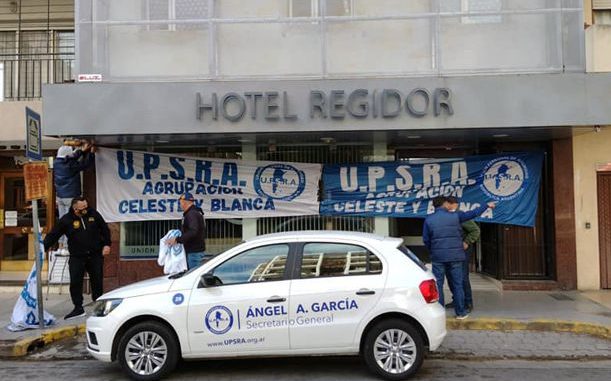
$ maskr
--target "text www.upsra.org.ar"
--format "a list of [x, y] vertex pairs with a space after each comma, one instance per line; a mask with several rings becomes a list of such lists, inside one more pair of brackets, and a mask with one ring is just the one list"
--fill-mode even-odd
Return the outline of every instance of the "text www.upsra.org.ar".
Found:
[[255, 344], [254, 345], [263, 343], [266, 339], [263, 337], [247, 338], [228, 338], [222, 341], [207, 343], [208, 347], [217, 347], [237, 345], [251, 344]]

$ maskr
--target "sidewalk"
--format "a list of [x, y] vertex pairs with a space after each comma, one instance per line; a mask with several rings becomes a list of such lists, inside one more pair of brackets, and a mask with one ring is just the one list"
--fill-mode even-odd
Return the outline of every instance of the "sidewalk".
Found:
[[[598, 339], [611, 341], [611, 291], [583, 292], [539, 291], [499, 291], [492, 287], [485, 285], [474, 290], [474, 309], [469, 318], [461, 321], [455, 320], [453, 310], [447, 310], [448, 329], [458, 331], [452, 335], [464, 336], [464, 331], [515, 331], [568, 332], [581, 335], [586, 334]], [[85, 317], [65, 322], [62, 317], [71, 310], [72, 306], [67, 290], [62, 295], [51, 294], [45, 304], [46, 310], [56, 316], [57, 324], [43, 332], [32, 330], [15, 333], [9, 332], [5, 327], [9, 324], [12, 310], [18, 294], [15, 288], [0, 288], [0, 357], [25, 356], [29, 350], [64, 338], [82, 335], [84, 330]], [[85, 302], [90, 301], [90, 296], [85, 294]], [[469, 337], [477, 334], [472, 332]], [[85, 309], [90, 313], [90, 307]], [[606, 307], [603, 303], [609, 303]]]
[[[46, 287], [43, 290], [44, 309], [55, 316], [56, 323], [42, 332], [39, 329], [16, 332], [7, 331], [6, 327], [10, 324], [12, 311], [22, 287], [0, 287], [0, 357], [18, 357], [26, 355], [28, 351], [36, 347], [43, 346], [68, 337], [72, 337], [84, 332], [84, 328], [80, 328], [85, 324], [86, 317], [77, 318], [67, 322], [62, 318], [73, 309], [69, 294], [68, 287], [64, 285], [62, 294], [58, 294], [56, 289], [54, 293], [49, 293], [48, 300], [45, 299]], [[84, 302], [88, 304], [91, 300], [89, 295], [84, 295]], [[85, 309], [89, 314], [91, 307], [86, 306]]]
[[603, 291], [583, 293], [576, 291], [565, 292], [559, 291], [484, 291], [474, 290], [474, 309], [468, 319], [460, 321], [454, 319], [454, 314], [452, 310], [447, 310], [448, 322], [448, 329], [487, 330], [511, 331], [520, 330], [551, 332], [570, 332], [578, 334], [585, 334], [611, 340], [611, 308], [591, 299], [592, 295], [599, 300], [608, 300], [611, 295], [611, 291]]

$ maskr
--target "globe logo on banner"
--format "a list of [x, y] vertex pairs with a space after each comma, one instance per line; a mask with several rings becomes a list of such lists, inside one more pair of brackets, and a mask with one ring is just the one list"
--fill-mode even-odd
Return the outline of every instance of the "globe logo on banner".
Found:
[[526, 165], [521, 159], [514, 157], [501, 157], [490, 161], [485, 166], [483, 171], [481, 188], [488, 196], [498, 201], [502, 201], [511, 200], [519, 196], [524, 190], [525, 181], [528, 177], [528, 171]]
[[209, 331], [215, 334], [219, 335], [223, 334], [227, 332], [232, 328], [234, 319], [232, 313], [227, 307], [218, 305], [211, 308], [208, 312], [205, 317], [205, 324]]
[[256, 193], [260, 196], [285, 201], [291, 201], [303, 193], [306, 183], [305, 173], [288, 164], [277, 163], [257, 168], [254, 177], [254, 185]]

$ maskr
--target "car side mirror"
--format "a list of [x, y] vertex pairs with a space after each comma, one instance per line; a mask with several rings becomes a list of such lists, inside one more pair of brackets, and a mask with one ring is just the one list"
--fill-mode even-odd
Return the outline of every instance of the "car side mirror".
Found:
[[202, 275], [200, 283], [201, 287], [213, 287], [217, 285], [219, 283], [217, 282], [218, 278], [217, 277], [212, 274], [214, 273], [209, 272]]

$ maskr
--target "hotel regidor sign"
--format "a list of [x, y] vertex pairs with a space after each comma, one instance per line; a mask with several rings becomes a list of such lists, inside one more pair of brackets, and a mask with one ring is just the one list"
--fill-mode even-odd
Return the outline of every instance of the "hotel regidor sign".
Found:
[[230, 122], [239, 122], [245, 119], [275, 121], [281, 120], [288, 121], [306, 118], [313, 119], [331, 119], [342, 120], [348, 118], [396, 118], [404, 116], [420, 118], [430, 115], [437, 117], [444, 113], [449, 116], [453, 115], [452, 92], [447, 88], [436, 88], [432, 90], [424, 88], [415, 88], [406, 93], [396, 89], [387, 89], [377, 90], [359, 89], [348, 91], [339, 89], [330, 91], [310, 90], [306, 104], [292, 102], [288, 91], [256, 91], [219, 93], [213, 92], [208, 94], [196, 92], [196, 119], [207, 120], [207, 115], [212, 121], [217, 121], [221, 118]]
[[199, 139], [206, 134], [286, 133], [429, 130], [519, 127], [600, 125], [611, 124], [611, 111], [608, 94], [611, 87], [611, 73], [566, 73], [562, 74], [541, 74], [399, 78], [364, 78], [342, 79], [161, 82], [74, 84], [43, 85], [43, 112], [45, 116], [45, 135], [54, 136], [102, 135], [119, 144], [146, 141], [142, 136], [157, 135], [151, 139], [169, 140], [181, 134], [190, 139]]

